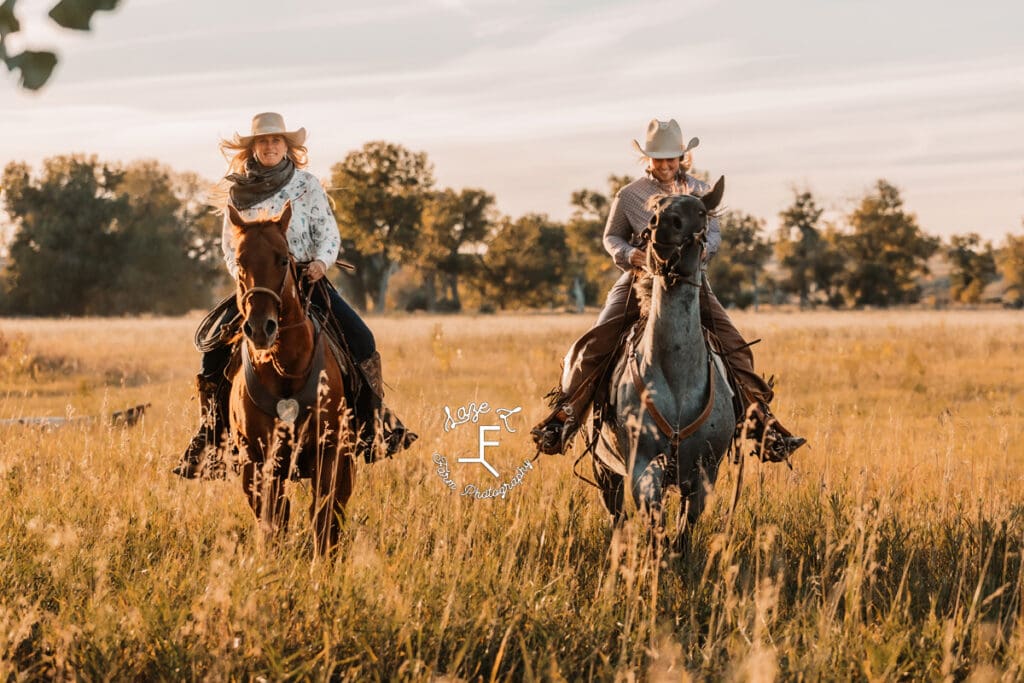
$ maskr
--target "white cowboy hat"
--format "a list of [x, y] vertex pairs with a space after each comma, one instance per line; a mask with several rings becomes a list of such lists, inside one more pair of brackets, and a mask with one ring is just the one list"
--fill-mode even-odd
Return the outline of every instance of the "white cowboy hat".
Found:
[[633, 144], [635, 149], [646, 157], [653, 159], [663, 159], [680, 157], [699, 145], [698, 137], [693, 137], [684, 148], [682, 141], [684, 139], [679, 125], [674, 118], [664, 122], [653, 118], [647, 126], [645, 146], [641, 146], [639, 142], [634, 139]]
[[306, 138], [306, 131], [304, 127], [294, 131], [287, 131], [282, 114], [271, 112], [264, 112], [253, 116], [251, 127], [251, 134], [247, 136], [242, 136], [236, 132], [234, 142], [240, 146], [247, 146], [255, 137], [270, 135], [279, 135], [287, 139], [290, 145], [294, 147], [302, 146]]

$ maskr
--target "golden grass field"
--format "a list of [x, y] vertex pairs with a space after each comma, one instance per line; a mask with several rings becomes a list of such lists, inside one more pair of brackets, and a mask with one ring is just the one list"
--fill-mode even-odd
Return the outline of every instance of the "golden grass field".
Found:
[[98, 414], [151, 401], [144, 423], [128, 429], [82, 424], [54, 430], [0, 426], [0, 680], [67, 679], [100, 680], [688, 680], [1021, 680], [1024, 671], [1024, 315], [1002, 311], [736, 314], [736, 323], [749, 337], [766, 339], [754, 349], [760, 368], [778, 376], [776, 412], [812, 445], [797, 452], [794, 469], [747, 460], [737, 510], [729, 514], [738, 468], [724, 465], [715, 497], [684, 556], [651, 557], [642, 533], [631, 525], [613, 533], [593, 490], [572, 475], [573, 458], [542, 457], [505, 500], [472, 500], [444, 487], [432, 458], [445, 453], [458, 482], [486, 479], [481, 466], [454, 462], [477, 451], [472, 424], [445, 433], [443, 408], [485, 401], [493, 407], [520, 407], [493, 458], [504, 466], [533, 456], [527, 429], [545, 410], [541, 397], [555, 382], [559, 359], [570, 341], [591, 323], [590, 316], [551, 315], [369, 318], [384, 357], [390, 404], [422, 435], [413, 449], [394, 461], [360, 467], [339, 554], [334, 562], [313, 561], [305, 488], [297, 485], [292, 528], [281, 544], [262, 543], [237, 481], [180, 481], [169, 472], [195, 425], [191, 380], [199, 359], [190, 342], [197, 319], [0, 320], [0, 417]]

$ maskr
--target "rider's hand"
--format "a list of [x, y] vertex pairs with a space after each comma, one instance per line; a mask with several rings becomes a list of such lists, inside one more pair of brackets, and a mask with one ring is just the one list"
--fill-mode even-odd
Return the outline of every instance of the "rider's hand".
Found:
[[629, 257], [629, 263], [633, 266], [639, 268], [646, 267], [646, 253], [639, 249], [633, 249]]
[[306, 269], [306, 276], [310, 282], [314, 282], [320, 279], [326, 274], [327, 268], [323, 262], [319, 260], [315, 260], [310, 262]]

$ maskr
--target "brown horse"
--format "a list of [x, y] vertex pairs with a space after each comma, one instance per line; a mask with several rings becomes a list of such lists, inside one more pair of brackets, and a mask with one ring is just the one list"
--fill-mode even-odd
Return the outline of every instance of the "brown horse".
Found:
[[289, 202], [279, 216], [246, 222], [232, 206], [228, 212], [233, 228], [238, 269], [236, 296], [243, 323], [242, 361], [233, 373], [229, 407], [230, 432], [239, 453], [243, 485], [261, 530], [268, 536], [282, 534], [287, 527], [290, 507], [283, 488], [289, 473], [311, 478], [313, 496], [310, 510], [317, 554], [328, 554], [335, 547], [354, 480], [353, 459], [357, 430], [352, 423], [345, 394], [344, 373], [333, 353], [325, 350], [325, 336], [308, 315], [303, 302], [297, 265], [290, 255], [285, 234], [292, 214]]

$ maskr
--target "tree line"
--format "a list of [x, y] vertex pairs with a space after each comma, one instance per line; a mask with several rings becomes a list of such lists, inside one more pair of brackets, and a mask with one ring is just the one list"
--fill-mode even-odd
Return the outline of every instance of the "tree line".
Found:
[[[453, 311], [537, 307], [576, 308], [598, 304], [618, 273], [600, 240], [613, 196], [631, 178], [610, 175], [606, 190], [580, 189], [569, 196], [572, 214], [563, 222], [536, 212], [513, 218], [496, 212], [494, 196], [480, 188], [438, 188], [427, 154], [379, 140], [352, 151], [331, 168], [328, 187], [342, 235], [344, 256], [357, 270], [333, 276], [347, 298], [359, 309]], [[190, 173], [179, 173], [152, 160], [118, 165], [80, 155], [48, 158], [37, 173], [20, 161], [8, 164], [2, 176], [2, 204], [13, 230], [5, 241], [6, 255], [0, 275], [0, 313], [33, 315], [176, 314], [207, 306], [231, 288], [220, 254], [221, 217], [203, 200], [211, 184]], [[955, 235], [945, 242], [925, 233], [904, 206], [897, 187], [882, 179], [841, 220], [823, 221], [824, 210], [809, 190], [794, 190], [792, 203], [779, 214], [779, 227], [769, 234], [764, 219], [733, 209], [720, 216], [723, 246], [709, 268], [710, 281], [724, 304], [735, 307], [792, 301], [802, 306], [852, 307], [980, 301], [988, 284], [1002, 278], [1005, 302], [1024, 302], [1024, 235], [1009, 235], [999, 250], [974, 233]], [[938, 261], [946, 272], [939, 277], [929, 269]]]

